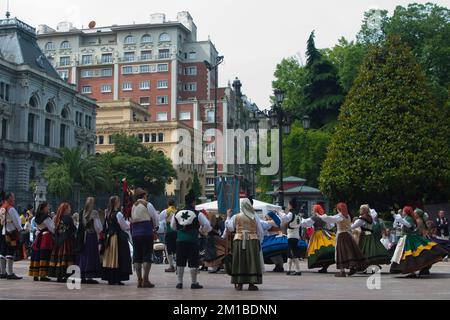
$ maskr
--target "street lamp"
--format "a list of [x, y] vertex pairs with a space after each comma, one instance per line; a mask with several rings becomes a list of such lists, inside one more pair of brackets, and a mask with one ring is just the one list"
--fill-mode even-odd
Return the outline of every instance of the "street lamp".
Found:
[[305, 115], [302, 120], [302, 124], [304, 129], [307, 130], [310, 128], [311, 120], [309, 116]]
[[215, 159], [214, 168], [215, 188], [215, 194], [217, 199], [217, 181], [218, 173], [217, 154], [218, 148], [217, 141], [218, 119], [218, 69], [219, 65], [223, 63], [224, 59], [224, 56], [217, 56], [216, 59], [215, 64], [213, 65], [208, 61], [205, 60], [204, 63], [206, 67], [210, 72], [214, 70], [215, 74], [215, 89], [214, 116], [215, 138]]

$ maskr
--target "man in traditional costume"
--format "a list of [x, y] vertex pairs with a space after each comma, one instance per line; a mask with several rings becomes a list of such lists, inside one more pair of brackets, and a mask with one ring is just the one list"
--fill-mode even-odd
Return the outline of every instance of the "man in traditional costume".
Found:
[[256, 214], [252, 205], [250, 199], [244, 199], [241, 204], [241, 213], [233, 216], [231, 210], [228, 211], [226, 225], [227, 229], [231, 232], [235, 232], [232, 251], [232, 283], [237, 291], [243, 291], [243, 284], [249, 284], [249, 291], [257, 291], [260, 289], [255, 285], [262, 284], [262, 276], [263, 270], [261, 258], [261, 245], [263, 238], [263, 230], [260, 219]]
[[185, 199], [186, 205], [185, 209], [179, 211], [172, 217], [171, 228], [177, 232], [177, 246], [176, 250], [177, 254], [177, 289], [183, 289], [183, 281], [184, 273], [187, 263], [190, 270], [192, 280], [191, 289], [204, 289], [198, 282], [197, 279], [199, 264], [199, 253], [200, 249], [198, 240], [200, 233], [205, 234], [209, 233], [211, 231], [211, 227], [209, 221], [203, 214], [196, 210], [195, 211], [196, 199], [195, 194], [189, 192]]

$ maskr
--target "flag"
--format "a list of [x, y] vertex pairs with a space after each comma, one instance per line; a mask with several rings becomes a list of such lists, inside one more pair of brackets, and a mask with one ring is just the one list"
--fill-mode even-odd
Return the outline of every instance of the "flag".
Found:
[[231, 209], [233, 210], [233, 215], [234, 215], [240, 212], [240, 206], [239, 179], [236, 177], [218, 177], [216, 180], [218, 204], [218, 210], [220, 214], [226, 215], [228, 210]]

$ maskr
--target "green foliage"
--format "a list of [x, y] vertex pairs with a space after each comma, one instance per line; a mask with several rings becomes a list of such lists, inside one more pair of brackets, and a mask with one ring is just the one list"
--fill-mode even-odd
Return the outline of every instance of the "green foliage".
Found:
[[115, 151], [99, 156], [105, 168], [108, 168], [108, 172], [114, 181], [121, 181], [125, 176], [130, 185], [141, 187], [149, 191], [150, 194], [157, 195], [164, 193], [166, 184], [170, 183], [177, 177], [171, 161], [163, 154], [156, 151], [152, 148], [144, 145], [135, 137], [124, 135], [114, 135]]
[[341, 110], [338, 127], [332, 138], [320, 178], [321, 189], [332, 201], [346, 201], [353, 204], [370, 203], [382, 208], [394, 204], [404, 204], [410, 201], [440, 201], [448, 197], [450, 182], [450, 152], [445, 120], [441, 116], [428, 88], [426, 79], [411, 51], [398, 37], [390, 37], [383, 45], [372, 47], [365, 59], [358, 76]]
[[378, 44], [386, 39], [386, 26], [389, 22], [388, 11], [384, 10], [371, 9], [364, 13], [364, 17], [360, 32], [357, 35], [357, 39], [358, 43], [362, 43], [367, 45], [372, 44]]
[[59, 156], [49, 160], [44, 175], [48, 183], [49, 192], [61, 197], [65, 197], [70, 195], [74, 183], [81, 183], [83, 192], [93, 192], [109, 190], [112, 184], [105, 169], [95, 156], [85, 156], [80, 146], [73, 149], [62, 149], [58, 150]]
[[202, 187], [199, 180], [198, 173], [196, 170], [194, 173], [194, 177], [192, 186], [190, 191], [195, 195], [195, 197], [199, 203], [198, 199], [203, 196]]

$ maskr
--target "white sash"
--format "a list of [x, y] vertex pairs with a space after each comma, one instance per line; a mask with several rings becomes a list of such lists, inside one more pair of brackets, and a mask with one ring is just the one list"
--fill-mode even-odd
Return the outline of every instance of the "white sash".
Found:
[[403, 256], [404, 249], [406, 241], [406, 236], [404, 236], [399, 239], [399, 240], [393, 256], [391, 260], [391, 262], [395, 263], [400, 264], [401, 260]]

